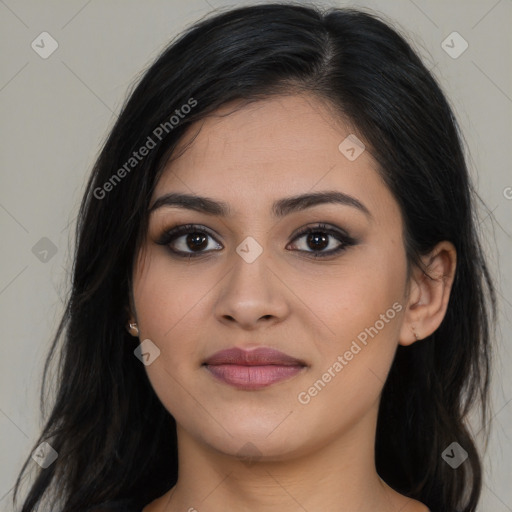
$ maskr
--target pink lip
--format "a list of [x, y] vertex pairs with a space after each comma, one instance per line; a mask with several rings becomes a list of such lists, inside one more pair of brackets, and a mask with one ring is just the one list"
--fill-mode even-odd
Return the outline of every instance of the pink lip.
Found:
[[218, 379], [237, 388], [249, 390], [259, 389], [289, 378], [297, 374], [305, 367], [306, 363], [276, 350], [262, 347], [248, 351], [236, 347], [218, 352], [206, 360], [204, 364], [209, 371]]

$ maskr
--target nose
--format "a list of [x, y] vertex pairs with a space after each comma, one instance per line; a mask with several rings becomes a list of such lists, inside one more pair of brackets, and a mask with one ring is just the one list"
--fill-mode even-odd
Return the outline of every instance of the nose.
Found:
[[277, 271], [271, 268], [271, 264], [263, 252], [256, 260], [250, 263], [246, 261], [236, 253], [233, 256], [233, 267], [219, 288], [219, 293], [215, 306], [214, 314], [219, 321], [227, 325], [236, 325], [246, 330], [254, 330], [262, 326], [269, 326], [283, 321], [289, 315], [289, 305], [287, 299], [286, 286], [277, 275]]

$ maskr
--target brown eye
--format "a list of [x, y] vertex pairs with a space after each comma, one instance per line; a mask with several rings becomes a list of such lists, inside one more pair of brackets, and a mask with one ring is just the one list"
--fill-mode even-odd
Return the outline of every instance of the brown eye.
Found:
[[218, 247], [207, 250], [210, 245], [209, 239], [215, 240], [208, 231], [201, 227], [193, 225], [182, 225], [167, 231], [163, 234], [157, 242], [160, 245], [166, 245], [174, 253], [179, 256], [192, 257], [198, 256], [214, 250], [218, 250], [222, 248], [216, 241]]
[[[305, 240], [300, 244], [294, 243], [295, 248], [299, 244], [299, 250], [310, 254], [314, 257], [321, 257], [333, 255], [344, 250], [348, 247], [357, 244], [355, 240], [343, 232], [330, 228], [324, 224], [319, 225], [307, 228], [303, 230], [295, 237], [294, 241], [302, 238]], [[329, 250], [324, 249], [329, 248]]]

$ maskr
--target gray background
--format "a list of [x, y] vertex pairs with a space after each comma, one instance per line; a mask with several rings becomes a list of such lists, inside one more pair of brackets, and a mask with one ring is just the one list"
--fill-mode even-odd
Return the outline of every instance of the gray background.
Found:
[[[39, 434], [41, 425], [38, 402], [44, 358], [61, 314], [68, 287], [75, 218], [84, 185], [100, 145], [114, 121], [130, 85], [179, 31], [215, 8], [249, 3], [218, 0], [88, 1], [0, 0], [0, 138], [3, 145], [1, 155], [0, 217], [2, 236], [0, 276], [0, 320], [2, 356], [0, 360], [0, 510], [10, 510], [11, 491], [17, 472]], [[468, 160], [479, 192], [489, 209], [480, 211], [480, 225], [484, 233], [490, 262], [498, 284], [500, 317], [494, 371], [493, 398], [493, 433], [485, 460], [484, 496], [480, 510], [498, 512], [512, 511], [512, 447], [510, 441], [512, 418], [511, 354], [510, 345], [512, 294], [511, 238], [512, 200], [511, 146], [512, 125], [512, 0], [435, 1], [410, 0], [382, 1], [333, 2], [328, 5], [352, 5], [373, 9], [387, 16], [397, 28], [407, 33], [411, 42], [439, 80], [455, 110], [469, 148]], [[440, 44], [455, 30], [469, 43], [466, 51], [453, 59]], [[30, 44], [46, 31], [59, 43], [56, 51], [44, 60]], [[55, 252], [42, 253], [42, 249], [54, 246]], [[455, 50], [462, 48], [456, 40]]]

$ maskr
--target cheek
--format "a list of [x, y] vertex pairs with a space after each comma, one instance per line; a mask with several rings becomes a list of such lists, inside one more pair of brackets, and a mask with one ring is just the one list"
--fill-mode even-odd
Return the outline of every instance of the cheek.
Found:
[[187, 331], [197, 326], [197, 316], [201, 308], [201, 302], [208, 293], [212, 286], [205, 272], [199, 277], [193, 265], [189, 266], [183, 264], [179, 266], [171, 261], [169, 257], [158, 253], [148, 255], [144, 264], [134, 279], [134, 298], [141, 334], [145, 337], [153, 340], [160, 345], [165, 345], [176, 339], [177, 334], [181, 339]]
[[[328, 339], [324, 336], [316, 338], [316, 352], [320, 356], [311, 379], [311, 385], [318, 379], [322, 397], [318, 402], [327, 404], [332, 401], [347, 400], [347, 406], [354, 406], [352, 400], [367, 405], [378, 397], [386, 378], [396, 350], [403, 314], [405, 310], [404, 293], [406, 278], [406, 265], [405, 252], [392, 244], [382, 245], [377, 249], [366, 247], [341, 269], [330, 274], [328, 279], [316, 287], [310, 283], [309, 289], [318, 291], [310, 293], [311, 303], [329, 329]], [[312, 394], [318, 392], [314, 387]]]
[[[295, 286], [302, 286], [305, 302], [322, 322], [317, 322], [321, 331], [331, 342], [346, 341], [355, 337], [366, 328], [373, 326], [397, 301], [403, 307], [406, 273], [406, 262], [404, 252], [381, 247], [377, 248], [365, 247], [355, 252], [337, 267], [333, 266], [323, 273], [310, 278], [303, 278], [303, 284]], [[397, 321], [396, 309], [391, 309], [386, 318], [386, 331], [393, 329], [397, 334], [399, 321]]]
[[144, 264], [134, 278], [134, 299], [140, 333], [140, 340], [150, 339], [160, 351], [159, 356], [149, 365], [145, 367], [149, 379], [158, 397], [168, 410], [172, 412], [179, 408], [180, 384], [186, 382], [191, 369], [200, 365], [198, 348], [194, 341], [201, 338], [200, 327], [205, 323], [198, 318], [204, 308], [203, 303], [210, 287], [206, 279], [194, 278], [192, 268], [183, 265], [181, 270], [167, 258], [158, 254], [148, 255]]
[[[400, 294], [373, 292], [366, 287], [367, 294], [342, 296], [343, 306], [333, 310], [327, 321], [336, 334], [327, 341], [322, 337], [316, 340], [316, 352], [318, 356], [307, 378], [303, 382], [295, 398], [299, 406], [299, 412], [303, 426], [329, 434], [338, 435], [340, 427], [347, 430], [376, 405], [378, 401], [394, 358], [404, 307], [399, 300], [393, 301]], [[361, 289], [354, 285], [354, 290]]]
[[207, 285], [199, 279], [193, 280], [186, 272], [181, 271], [167, 259], [158, 254], [148, 254], [143, 267], [139, 267], [139, 271], [134, 278], [133, 290], [141, 341], [148, 339], [158, 347], [160, 354], [151, 364], [145, 367], [146, 373], [156, 395], [167, 410], [175, 417], [180, 417], [180, 413], [194, 417], [193, 404], [187, 405], [187, 396], [182, 387], [190, 386], [190, 368], [198, 359], [197, 348], [192, 341], [198, 338], [198, 329], [201, 324], [196, 317], [200, 309], [201, 299], [207, 292]]

